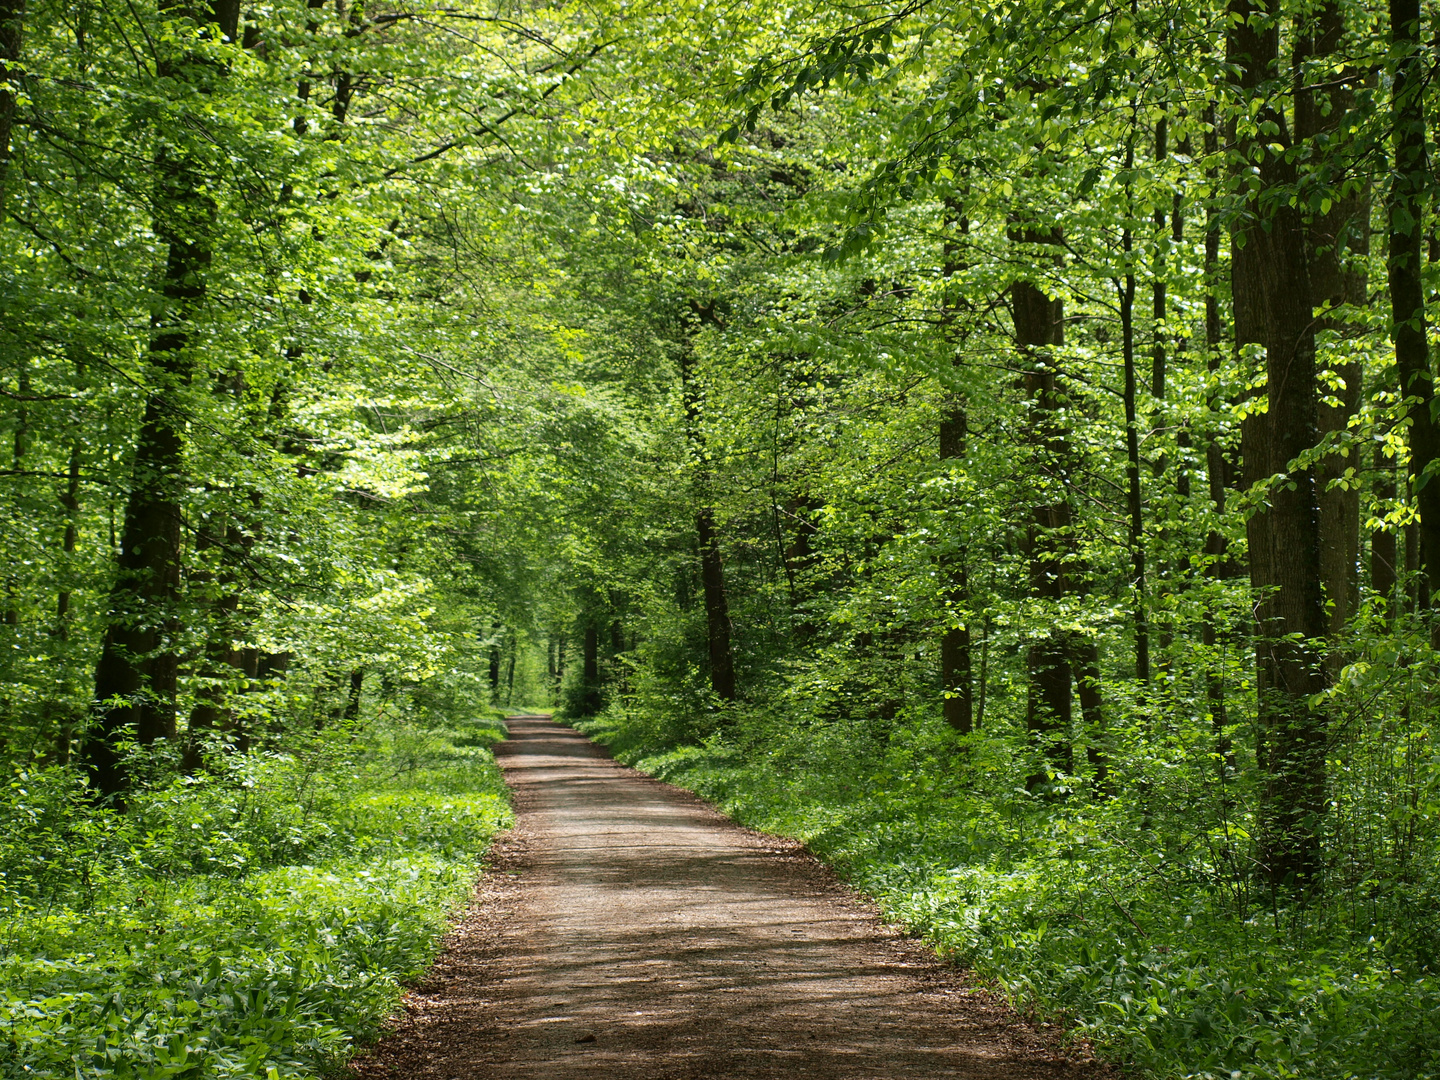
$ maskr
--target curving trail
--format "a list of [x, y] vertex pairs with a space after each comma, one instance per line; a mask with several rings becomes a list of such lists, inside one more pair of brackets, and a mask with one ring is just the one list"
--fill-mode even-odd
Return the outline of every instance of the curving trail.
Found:
[[471, 913], [456, 929], [427, 981], [406, 996], [406, 1014], [374, 1050], [351, 1066], [359, 1076], [477, 1080], [785, 1078], [962, 1078], [978, 1080], [1045, 1080], [1106, 1075], [1098, 1065], [1059, 1054], [1044, 1037], [917, 944], [900, 938], [794, 843], [742, 829], [692, 795], [618, 765], [582, 736], [541, 716], [511, 719], [511, 738], [497, 747], [497, 757], [516, 796], [518, 827], [500, 843]]

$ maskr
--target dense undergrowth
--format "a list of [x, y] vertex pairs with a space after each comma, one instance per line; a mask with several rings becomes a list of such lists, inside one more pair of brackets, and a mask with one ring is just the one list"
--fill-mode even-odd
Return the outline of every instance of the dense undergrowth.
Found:
[[337, 1065], [395, 1006], [401, 985], [429, 963], [451, 912], [468, 894], [492, 834], [509, 821], [509, 808], [490, 747], [504, 730], [493, 718], [440, 729], [325, 730], [282, 753], [237, 755], [215, 772], [175, 778], [136, 794], [126, 815], [90, 810], [74, 773], [60, 769], [16, 771], [0, 794], [0, 1076], [144, 1080], [313, 1076]]
[[1111, 1055], [1158, 1077], [1335, 1080], [1440, 1076], [1440, 982], [1435, 967], [1437, 899], [1418, 884], [1372, 882], [1350, 895], [1368, 895], [1373, 909], [1358, 914], [1333, 903], [1291, 908], [1234, 890], [1216, 875], [1224, 858], [1213, 837], [1161, 833], [1131, 799], [1037, 799], [1003, 779], [1018, 774], [999, 743], [964, 745], [935, 721], [903, 724], [867, 741], [845, 725], [826, 727], [743, 710], [703, 740], [680, 738], [662, 722], [615, 707], [576, 726], [611, 746], [619, 759], [707, 798], [750, 827], [799, 839], [882, 905], [891, 918], [932, 942], [941, 953], [995, 980], [1020, 1007], [1061, 1017]]

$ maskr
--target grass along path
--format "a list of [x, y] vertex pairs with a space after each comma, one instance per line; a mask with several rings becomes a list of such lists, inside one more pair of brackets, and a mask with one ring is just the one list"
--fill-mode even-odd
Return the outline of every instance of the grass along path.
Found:
[[298, 753], [243, 758], [228, 772], [184, 779], [139, 797], [127, 815], [94, 814], [58, 771], [16, 774], [0, 811], [0, 863], [13, 868], [28, 851], [31, 873], [0, 878], [0, 1077], [11, 1078], [153, 1080], [174, 1076], [192, 1080], [314, 1077], [336, 1066], [394, 1010], [403, 984], [426, 969], [454, 910], [468, 898], [492, 835], [510, 822], [510, 809], [490, 749], [504, 728], [489, 720], [429, 731], [403, 726], [356, 739], [351, 732], [324, 732]]

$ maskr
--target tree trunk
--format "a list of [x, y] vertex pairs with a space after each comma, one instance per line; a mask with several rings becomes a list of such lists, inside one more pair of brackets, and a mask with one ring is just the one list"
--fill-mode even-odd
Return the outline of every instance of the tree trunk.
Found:
[[488, 677], [490, 692], [490, 703], [494, 705], [499, 703], [502, 658], [501, 651], [501, 635], [504, 627], [496, 621], [491, 627], [491, 642], [488, 652]]
[[693, 332], [698, 324], [721, 325], [714, 302], [705, 305], [692, 300], [682, 345], [680, 369], [687, 424], [687, 437], [696, 465], [695, 483], [699, 504], [695, 517], [702, 589], [704, 595], [711, 688], [720, 701], [733, 702], [737, 695], [732, 640], [732, 630], [722, 557], [716, 528], [711, 488], [710, 465], [704, 432], [701, 427], [701, 397], [694, 369]]
[[599, 664], [598, 631], [593, 621], [587, 618], [584, 628], [583, 643], [583, 664], [582, 675], [587, 688], [592, 689], [598, 685], [599, 679]]
[[[941, 577], [944, 583], [947, 624], [942, 634], [940, 648], [943, 717], [950, 727], [961, 734], [968, 734], [974, 729], [974, 697], [968, 580], [968, 553], [961, 547], [944, 553], [940, 560]], [[946, 397], [939, 428], [939, 453], [942, 463], [953, 463], [952, 467], [963, 468], [967, 452], [968, 422], [964, 398], [951, 391]], [[947, 341], [958, 346], [955, 324], [956, 298], [946, 293], [942, 317]], [[944, 273], [948, 283], [962, 267], [959, 249], [960, 239], [946, 244]], [[962, 238], [969, 232], [969, 224], [955, 201], [948, 201], [947, 226], [954, 224]]]
[[[1265, 774], [1260, 855], [1273, 883], [1303, 890], [1312, 885], [1320, 869], [1319, 820], [1325, 810], [1325, 718], [1310, 702], [1327, 685], [1319, 644], [1327, 632], [1321, 567], [1320, 514], [1315, 469], [1293, 464], [1318, 442], [1314, 321], [1307, 228], [1300, 212], [1283, 201], [1253, 200], [1237, 233], [1235, 296], [1253, 290], [1266, 357], [1268, 409], [1252, 432], [1252, 473], [1260, 479], [1283, 473], [1285, 480], [1269, 485], [1269, 505], [1251, 517], [1252, 579], [1257, 601], [1256, 657], [1260, 742], [1257, 755]], [[1233, 0], [1226, 58], [1240, 71], [1240, 88], [1251, 97], [1277, 72], [1279, 28], [1244, 0]], [[1260, 191], [1290, 190], [1297, 178], [1295, 164], [1270, 146], [1288, 142], [1283, 115], [1266, 106], [1260, 120], [1275, 126], [1279, 133], [1241, 140], [1249, 162], [1258, 159]]]
[[[106, 630], [96, 671], [95, 724], [86, 745], [86, 761], [95, 793], [120, 803], [129, 780], [120, 745], [129, 736], [142, 746], [175, 736], [179, 654], [175, 651], [181, 566], [184, 428], [182, 398], [195, 368], [193, 327], [206, 298], [206, 275], [211, 262], [210, 236], [216, 205], [206, 190], [204, 171], [183, 145], [173, 145], [162, 130], [157, 153], [154, 232], [167, 251], [160, 290], [163, 301], [152, 316], [147, 376], [147, 399], [135, 451]], [[213, 63], [196, 54], [183, 52], [157, 60], [156, 75], [203, 90], [203, 84], [222, 75]], [[239, 5], [225, 0], [200, 11], [177, 3], [163, 9], [170, 17], [189, 18], [202, 25], [217, 23], [228, 38], [235, 36]]]
[[[1016, 281], [1010, 289], [1017, 343], [1025, 369], [1024, 390], [1031, 409], [1030, 438], [1043, 473], [1049, 473], [1056, 488], [1067, 471], [1070, 454], [1068, 434], [1058, 416], [1061, 396], [1053, 347], [1063, 344], [1063, 301], [1051, 298], [1030, 281]], [[1057, 628], [1043, 632], [1029, 648], [1027, 659], [1028, 674], [1027, 729], [1041, 745], [1053, 769], [1064, 773], [1073, 770], [1072, 728], [1073, 716], [1071, 653], [1074, 644], [1066, 632]], [[1063, 490], [1057, 490], [1034, 509], [1026, 541], [1030, 595], [1057, 606], [1067, 592], [1067, 558], [1074, 555], [1073, 514]], [[1027, 789], [1034, 790], [1049, 782], [1048, 770], [1040, 770], [1027, 777]], [[1058, 232], [1025, 237], [1033, 243], [1057, 243]]]
[[[1392, 333], [1402, 393], [1414, 402], [1409, 409], [1410, 479], [1419, 512], [1418, 561], [1425, 574], [1430, 596], [1440, 593], [1440, 483], [1426, 474], [1440, 457], [1440, 429], [1434, 415], [1434, 386], [1428, 350], [1422, 274], [1422, 241], [1429, 167], [1426, 161], [1424, 95], [1426, 71], [1421, 54], [1420, 0], [1390, 0], [1392, 55], [1397, 56], [1392, 85], [1392, 120], [1395, 161], [1387, 208], [1389, 243], [1388, 273], [1393, 325]], [[1412, 545], [1407, 536], [1407, 563]]]
[[711, 508], [706, 506], [697, 511], [696, 524], [699, 543], [702, 586], [705, 599], [708, 649], [712, 690], [721, 701], [731, 702], [736, 699], [736, 685], [731, 637], [731, 627], [722, 561]]
[[[1205, 651], [1205, 672], [1206, 698], [1214, 734], [1217, 759], [1223, 769], [1232, 755], [1222, 663], [1216, 653], [1220, 639], [1219, 618], [1213, 604], [1208, 603], [1202, 617], [1201, 641]], [[1214, 377], [1220, 370], [1223, 330], [1218, 296], [1219, 276], [1220, 226], [1213, 205], [1207, 212], [1203, 262], [1205, 297], [1205, 339], [1207, 355], [1207, 371]], [[1206, 468], [1208, 493], [1216, 521], [1224, 518], [1232, 470], [1220, 443], [1217, 425], [1212, 421], [1206, 434]], [[1207, 532], [1205, 546], [1207, 578], [1216, 582], [1232, 576], [1228, 563], [1228, 540], [1222, 532], [1213, 528]], [[1218, 136], [1215, 130], [1215, 109], [1207, 108], [1208, 129], [1205, 137], [1207, 155], [1214, 155], [1218, 149]], [[1217, 396], [1207, 403], [1212, 417], [1221, 413], [1226, 403]], [[1207, 179], [1212, 186], [1219, 180], [1215, 169], [1207, 170]]]
[[[1135, 675], [1142, 688], [1148, 686], [1151, 676], [1143, 508], [1138, 432], [1137, 387], [1134, 341], [1134, 305], [1136, 282], [1133, 270], [1128, 265], [1119, 296], [1122, 332], [1123, 400], [1126, 425], [1127, 512], [1131, 558], [1131, 596], [1135, 649]], [[1128, 225], [1123, 231], [1123, 248], [1127, 261], [1132, 253], [1132, 235]], [[1157, 382], [1163, 393], [1163, 345], [1156, 345], [1157, 353], [1162, 357], [1155, 365], [1160, 374]], [[1127, 155], [1127, 171], [1133, 166], [1133, 149]]]
[[343, 717], [346, 721], [357, 721], [360, 716], [365, 674], [364, 668], [358, 667], [351, 671], [349, 678], [349, 687]]
[[237, 530], [227, 525], [224, 514], [215, 513], [197, 529], [195, 552], [197, 559], [204, 559], [209, 552], [216, 552], [219, 570], [198, 569], [189, 576], [193, 592], [213, 594], [197, 599], [210, 605], [210, 620], [199, 674], [202, 681], [196, 692], [196, 702], [191, 712], [184, 756], [184, 768], [190, 772], [198, 770], [203, 762], [202, 741], [206, 734], [227, 725], [231, 717], [225, 706], [227, 691], [223, 683], [228, 673], [234, 674], [237, 658], [233, 649], [233, 619], [239, 603], [227, 546], [236, 539]]
[[[1353, 479], [1346, 479], [1346, 469], [1359, 473], [1357, 459], [1337, 453], [1326, 456], [1318, 466], [1322, 574], [1329, 611], [1329, 631], [1333, 638], [1346, 626], [1358, 602], [1359, 522], [1359, 488]], [[1333, 307], [1365, 304], [1368, 284], [1362, 265], [1369, 252], [1370, 193], [1363, 190], [1336, 200], [1328, 213], [1313, 216], [1308, 228], [1313, 301]], [[1339, 80], [1329, 79], [1323, 97], [1308, 85], [1297, 88], [1294, 113], [1297, 141], [1326, 137], [1330, 155], [1346, 149], [1335, 142], [1354, 106], [1354, 91], [1346, 80], [1353, 72]], [[1363, 373], [1357, 359], [1342, 363], [1334, 372], [1345, 385], [1324, 394], [1335, 403], [1319, 402], [1318, 425], [1320, 436], [1344, 432], [1359, 408]], [[1334, 55], [1345, 27], [1337, 5], [1332, 0], [1312, 16], [1296, 37], [1297, 70], [1303, 62]], [[1323, 316], [1318, 326], [1344, 335], [1346, 328], [1337, 318]], [[1339, 651], [1332, 656], [1332, 666], [1339, 665]]]
[[510, 647], [507, 661], [505, 705], [508, 709], [513, 703], [513, 697], [517, 659], [518, 643], [516, 636], [512, 634], [509, 643]]
[[[1386, 601], [1386, 623], [1392, 622], [1401, 602], [1397, 594], [1398, 568], [1398, 555], [1397, 536], [1395, 530], [1380, 528], [1370, 532], [1370, 582], [1373, 592]], [[1396, 499], [1397, 487], [1393, 471], [1393, 463], [1386, 459], [1378, 447], [1374, 451], [1374, 466], [1379, 477], [1375, 485], [1375, 494], [1379, 500], [1388, 502]]]

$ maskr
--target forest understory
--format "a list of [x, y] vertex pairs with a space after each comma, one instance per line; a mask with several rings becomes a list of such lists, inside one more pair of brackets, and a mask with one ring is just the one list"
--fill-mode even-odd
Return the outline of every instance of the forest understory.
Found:
[[861, 4], [493, 0], [0, 0], [0, 1077], [321, 1077], [371, 1037], [433, 952], [510, 812], [490, 750], [505, 710], [552, 709], [638, 767], [697, 792], [745, 824], [800, 840], [936, 948], [1142, 1076], [1228, 1080], [1420, 1080], [1440, 1076], [1440, 610], [1440, 404], [1434, 389], [1440, 286], [1437, 0], [902, 0]]

